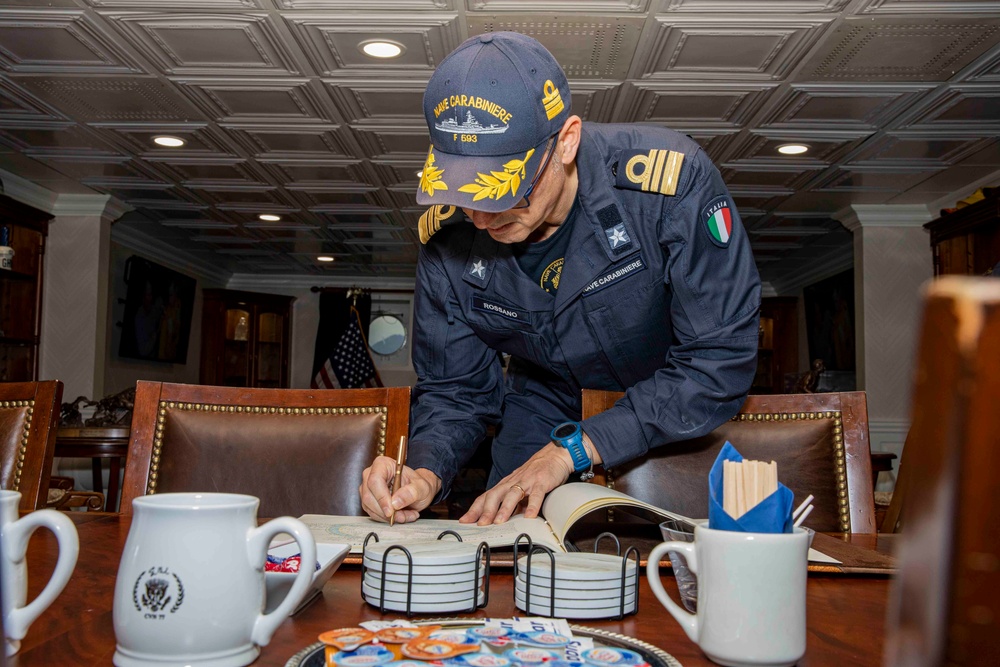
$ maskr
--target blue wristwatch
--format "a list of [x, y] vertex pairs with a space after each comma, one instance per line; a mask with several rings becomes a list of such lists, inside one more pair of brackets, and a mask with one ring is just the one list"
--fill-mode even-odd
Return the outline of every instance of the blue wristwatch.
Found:
[[574, 472], [581, 473], [580, 478], [585, 481], [591, 479], [594, 475], [592, 470], [593, 464], [583, 443], [581, 426], [578, 422], [570, 421], [558, 425], [551, 432], [550, 436], [555, 443], [568, 451], [574, 464]]

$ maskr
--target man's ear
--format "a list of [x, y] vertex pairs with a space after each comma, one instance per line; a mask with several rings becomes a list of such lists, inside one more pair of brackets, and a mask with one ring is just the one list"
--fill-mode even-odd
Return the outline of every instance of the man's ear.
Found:
[[559, 158], [564, 165], [569, 165], [574, 161], [578, 150], [581, 137], [582, 121], [580, 117], [572, 114], [565, 122], [560, 132], [558, 141], [561, 145], [561, 149], [558, 153]]

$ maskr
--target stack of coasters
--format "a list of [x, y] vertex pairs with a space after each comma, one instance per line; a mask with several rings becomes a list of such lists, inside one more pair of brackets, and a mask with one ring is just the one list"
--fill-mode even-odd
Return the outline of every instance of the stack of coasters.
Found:
[[367, 544], [363, 558], [364, 573], [361, 593], [366, 602], [382, 609], [412, 613], [442, 613], [468, 611], [485, 604], [487, 585], [485, 574], [486, 564], [480, 561], [481, 551], [479, 545], [449, 540], [410, 541], [404, 545], [381, 542]]
[[[606, 554], [570, 553], [554, 553], [554, 561], [546, 554], [536, 554], [530, 558], [530, 578], [528, 556], [519, 557], [516, 570], [514, 597], [516, 607], [530, 614], [575, 619], [590, 619], [609, 618], [634, 613], [637, 609], [637, 594], [638, 570], [636, 561]], [[626, 572], [623, 583], [623, 563]]]

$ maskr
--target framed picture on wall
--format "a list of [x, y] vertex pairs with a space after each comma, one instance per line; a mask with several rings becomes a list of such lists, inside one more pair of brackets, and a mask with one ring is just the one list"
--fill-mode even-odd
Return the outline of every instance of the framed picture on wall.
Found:
[[195, 279], [134, 255], [126, 261], [124, 278], [127, 288], [121, 338], [118, 353], [121, 357], [182, 364], [186, 363], [196, 285]]

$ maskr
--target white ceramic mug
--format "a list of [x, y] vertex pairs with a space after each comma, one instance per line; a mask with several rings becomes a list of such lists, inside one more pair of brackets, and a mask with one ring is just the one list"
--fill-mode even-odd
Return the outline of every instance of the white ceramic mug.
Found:
[[[652, 591], [689, 636], [713, 662], [729, 666], [751, 665], [776, 667], [795, 664], [806, 652], [806, 592], [809, 534], [799, 527], [786, 534], [751, 533], [715, 530], [698, 524], [693, 543], [676, 541], [661, 543], [654, 548], [648, 557], [647, 576]], [[697, 614], [690, 614], [673, 601], [663, 588], [659, 573], [659, 561], [669, 551], [681, 552], [686, 558], [688, 566], [697, 576]]]
[[[240, 667], [254, 661], [280, 624], [298, 604], [311, 583], [315, 569], [316, 549], [313, 537], [303, 523], [290, 517], [279, 517], [257, 528], [258, 499], [248, 495], [205, 493], [168, 493], [141, 497], [133, 500], [133, 519], [119, 567], [115, 591], [113, 617], [117, 646], [113, 661], [118, 667], [205, 665], [216, 667]], [[265, 595], [264, 565], [269, 542], [280, 533], [293, 535], [301, 551], [301, 568], [286, 598], [271, 613], [263, 614]]]
[[[54, 510], [40, 510], [31, 512], [18, 520], [18, 507], [22, 496], [18, 491], [0, 491], [0, 542], [2, 549], [0, 556], [0, 588], [2, 592], [2, 611], [6, 655], [13, 655], [20, 649], [20, 642], [25, 636], [29, 627], [44, 610], [48, 608], [68, 583], [76, 564], [79, 550], [78, 537], [75, 527], [68, 517]], [[55, 568], [47, 584], [31, 603], [26, 605], [27, 583], [26, 551], [30, 536], [40, 527], [46, 527], [56, 535], [59, 553]]]

